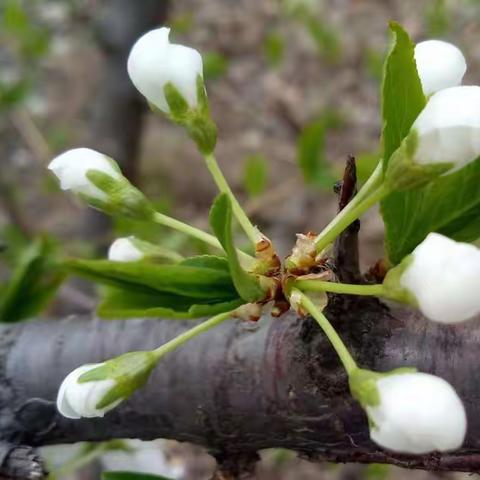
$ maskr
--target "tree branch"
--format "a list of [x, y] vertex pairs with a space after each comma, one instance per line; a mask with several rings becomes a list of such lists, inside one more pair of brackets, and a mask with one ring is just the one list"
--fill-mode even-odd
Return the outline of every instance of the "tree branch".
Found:
[[16, 444], [39, 445], [85, 441], [102, 441], [114, 438], [168, 438], [204, 445], [218, 458], [252, 458], [259, 449], [278, 447], [292, 449], [313, 460], [344, 462], [386, 462], [406, 467], [440, 470], [476, 471], [480, 469], [480, 391], [478, 346], [480, 338], [480, 324], [473, 322], [452, 328], [427, 322], [415, 312], [400, 308], [390, 309], [373, 299], [352, 297], [347, 302], [336, 296], [327, 310], [360, 366], [380, 370], [409, 365], [440, 376], [451, 382], [465, 402], [469, 423], [468, 435], [462, 450], [443, 455], [404, 456], [382, 451], [369, 440], [366, 416], [349, 394], [346, 377], [331, 346], [311, 319], [301, 319], [290, 313], [279, 319], [263, 318], [256, 324], [232, 320], [165, 357], [154, 372], [146, 387], [102, 419], [69, 420], [57, 414], [54, 402], [59, 385], [68, 372], [84, 363], [101, 361], [128, 351], [154, 348], [191, 326], [195, 322], [164, 320], [101, 321], [97, 319], [71, 318], [61, 321], [34, 322], [2, 327], [0, 334], [0, 435], [2, 440]]

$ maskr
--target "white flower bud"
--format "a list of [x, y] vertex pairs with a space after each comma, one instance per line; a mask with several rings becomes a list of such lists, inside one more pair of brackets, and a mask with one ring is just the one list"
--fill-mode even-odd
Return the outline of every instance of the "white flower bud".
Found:
[[467, 68], [465, 59], [461, 51], [454, 45], [447, 42], [436, 40], [429, 40], [418, 43], [415, 47], [414, 54], [418, 72], [425, 95], [429, 95], [443, 89], [460, 85]]
[[89, 180], [86, 175], [89, 170], [96, 170], [104, 173], [114, 178], [122, 178], [121, 173], [115, 167], [112, 160], [108, 157], [94, 150], [87, 148], [76, 148], [68, 151], [58, 156], [51, 161], [48, 167], [57, 177], [63, 190], [71, 190], [75, 193], [82, 194], [95, 199], [102, 200], [106, 200], [106, 194]]
[[124, 262], [128, 262], [140, 260], [144, 257], [144, 253], [137, 247], [133, 241], [135, 237], [125, 237], [116, 239], [111, 245], [108, 252], [108, 259], [112, 261]]
[[57, 409], [63, 416], [73, 419], [99, 417], [103, 417], [105, 413], [112, 409], [120, 403], [121, 399], [101, 409], [96, 408], [97, 405], [103, 398], [115, 385], [114, 379], [107, 379], [96, 381], [90, 381], [83, 383], [78, 382], [79, 377], [95, 368], [105, 364], [101, 363], [99, 364], [87, 364], [79, 367], [70, 373], [63, 381], [60, 387], [57, 398]]
[[480, 296], [478, 290], [480, 279], [480, 250], [473, 245], [454, 241], [437, 233], [430, 233], [422, 243], [414, 250], [405, 270], [400, 277], [400, 285], [411, 293], [416, 298], [419, 308], [425, 316], [434, 321], [442, 323], [457, 323], [471, 318], [480, 313]]
[[376, 383], [380, 399], [379, 405], [366, 407], [367, 414], [373, 424], [370, 429], [370, 437], [374, 442], [383, 447], [400, 453], [423, 454], [434, 451], [447, 451], [459, 448], [462, 444], [465, 436], [467, 423], [465, 410], [462, 402], [453, 388], [449, 383], [438, 377], [423, 373], [405, 373], [381, 377]]
[[170, 29], [163, 27], [151, 31], [143, 35], [134, 45], [130, 53], [127, 66], [129, 75], [134, 85], [147, 99], [151, 103], [164, 112], [169, 113], [170, 109], [165, 96], [164, 88], [167, 83], [171, 83], [188, 103], [191, 108], [195, 108], [197, 104], [197, 75], [203, 76], [203, 65], [201, 55], [194, 49], [180, 45], [170, 43], [168, 38]]
[[413, 160], [417, 163], [423, 165], [433, 164], [450, 163], [454, 165], [448, 173], [460, 169], [480, 156], [480, 86], [460, 86], [441, 90], [433, 95], [415, 121], [412, 127], [416, 132], [418, 139], [417, 147], [413, 155]]

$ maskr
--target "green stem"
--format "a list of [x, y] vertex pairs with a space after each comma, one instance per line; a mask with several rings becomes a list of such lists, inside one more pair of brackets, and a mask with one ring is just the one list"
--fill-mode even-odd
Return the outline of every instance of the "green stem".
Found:
[[[316, 238], [316, 249], [319, 253], [335, 240], [345, 229], [366, 211], [381, 200], [391, 192], [384, 184], [380, 184], [377, 188], [360, 197], [360, 202], [353, 202], [339, 213]], [[347, 208], [351, 205], [354, 205], [350, 208]]]
[[321, 311], [319, 311], [310, 298], [298, 290], [293, 290], [298, 292], [301, 297], [301, 304], [314, 318], [327, 336], [338, 355], [348, 375], [354, 372], [358, 368], [353, 358], [338, 334], [329, 321]]
[[231, 317], [233, 312], [231, 311], [221, 313], [185, 332], [174, 338], [168, 342], [154, 350], [153, 351], [157, 360], [158, 360], [167, 353], [174, 350], [194, 337], [207, 331], [213, 328]]
[[255, 245], [262, 239], [257, 228], [253, 225], [234, 195], [223, 174], [220, 169], [218, 164], [213, 154], [208, 155], [205, 155], [205, 159], [207, 167], [211, 174], [217, 186], [222, 193], [226, 193], [229, 197], [232, 204], [232, 209], [235, 216], [251, 242]]
[[368, 296], [384, 296], [385, 294], [383, 284], [366, 285], [352, 284], [337, 283], [314, 280], [297, 280], [294, 284], [295, 287], [303, 291], [322, 291], [335, 293]]
[[[223, 247], [222, 246], [216, 237], [204, 231], [161, 213], [156, 212], [154, 216], [154, 221], [158, 224], [168, 227], [183, 233], [189, 236], [197, 239], [213, 247], [223, 251]], [[255, 259], [241, 250], [236, 250], [241, 260], [242, 264], [245, 268], [249, 269], [253, 266]]]
[[77, 456], [62, 465], [57, 469], [50, 473], [48, 479], [53, 480], [59, 478], [63, 478], [68, 475], [89, 464], [104, 454], [109, 448], [109, 442], [103, 442], [96, 445], [88, 451]]

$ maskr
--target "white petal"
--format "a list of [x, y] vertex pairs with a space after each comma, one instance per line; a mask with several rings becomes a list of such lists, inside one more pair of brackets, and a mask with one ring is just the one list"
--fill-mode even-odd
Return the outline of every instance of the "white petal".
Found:
[[116, 239], [111, 245], [108, 252], [108, 259], [112, 261], [127, 262], [133, 261], [137, 261], [143, 258], [144, 256], [143, 252], [138, 248], [137, 248], [133, 242], [134, 237], [125, 237]]
[[136, 88], [153, 104], [164, 112], [170, 112], [164, 93], [164, 86], [170, 82], [178, 89], [192, 109], [197, 105], [196, 83], [197, 75], [202, 75], [203, 69], [202, 58], [196, 50], [184, 46], [169, 43], [168, 38], [170, 29], [163, 27], [146, 33], [136, 41], [130, 53], [127, 65], [129, 75]]
[[415, 58], [419, 75], [425, 95], [429, 95], [443, 89], [460, 85], [467, 68], [465, 59], [461, 51], [454, 45], [447, 42], [436, 40], [428, 40], [417, 44], [415, 48]]
[[417, 118], [412, 127], [417, 132], [419, 141], [417, 149], [414, 155], [414, 160], [420, 164], [443, 163], [452, 163], [456, 166], [447, 173], [460, 169], [480, 156], [480, 86], [460, 86], [439, 91], [432, 96], [424, 109]]
[[455, 391], [449, 383], [438, 377], [422, 373], [408, 373], [389, 376], [380, 379], [377, 384], [380, 396], [380, 405], [373, 407], [367, 407], [367, 411], [377, 427], [371, 427], [371, 438], [378, 444], [388, 449], [405, 453], [423, 454], [433, 451], [448, 451], [458, 448], [462, 445], [466, 431], [466, 414], [462, 403]]
[[86, 148], [78, 148], [67, 151], [53, 159], [48, 167], [57, 176], [60, 181], [60, 185], [63, 190], [71, 190], [76, 193], [84, 194], [99, 199], [104, 199], [106, 194], [98, 188], [88, 179], [86, 175], [89, 170], [97, 170], [118, 179], [121, 175], [114, 167], [111, 160], [104, 155], [94, 150]]
[[478, 286], [480, 282], [480, 250], [473, 245], [454, 241], [440, 234], [432, 233], [413, 251], [413, 260], [400, 279], [401, 285], [409, 290], [416, 298], [423, 314], [432, 320], [443, 323], [455, 323], [467, 320], [480, 313], [480, 296], [478, 292]]
[[97, 409], [96, 405], [109, 390], [114, 386], [115, 382], [110, 379], [81, 383], [78, 382], [79, 377], [85, 373], [104, 364], [101, 363], [97, 364], [87, 364], [79, 367], [70, 373], [61, 384], [57, 398], [57, 407], [60, 413], [68, 418], [94, 417], [103, 416], [105, 412], [117, 405], [119, 401], [105, 409]]

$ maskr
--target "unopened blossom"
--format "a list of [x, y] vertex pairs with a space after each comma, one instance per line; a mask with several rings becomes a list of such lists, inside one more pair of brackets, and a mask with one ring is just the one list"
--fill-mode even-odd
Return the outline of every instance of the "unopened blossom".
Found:
[[90, 381], [82, 383], [78, 381], [82, 375], [105, 364], [101, 363], [99, 364], [89, 364], [83, 365], [72, 371], [63, 381], [60, 387], [57, 397], [57, 409], [63, 416], [73, 419], [99, 417], [103, 417], [105, 413], [112, 409], [122, 401], [118, 400], [107, 406], [102, 408], [97, 408], [98, 404], [104, 397], [115, 385], [115, 381], [109, 378], [96, 381]]
[[465, 436], [467, 423], [465, 410], [462, 402], [452, 386], [444, 380], [438, 377], [423, 373], [405, 373], [385, 376], [376, 381], [376, 385], [379, 396], [379, 403], [374, 406], [367, 406], [366, 410], [371, 423], [370, 430], [370, 436], [373, 441], [382, 447], [396, 452], [414, 454], [423, 454], [435, 451], [447, 451], [457, 449], [462, 445]]
[[123, 237], [115, 240], [111, 245], [108, 251], [108, 259], [113, 261], [124, 262], [128, 262], [140, 260], [144, 257], [144, 253], [136, 246], [134, 241], [134, 237]]
[[181, 45], [170, 43], [169, 38], [170, 28], [163, 27], [148, 32], [138, 39], [130, 53], [127, 66], [129, 75], [134, 85], [146, 98], [152, 104], [161, 110], [168, 113], [170, 108], [166, 99], [164, 88], [168, 83], [174, 86], [191, 108], [195, 108], [197, 104], [197, 82], [198, 76], [203, 76], [203, 65], [201, 56], [197, 50]]
[[417, 69], [422, 86], [425, 95], [429, 95], [443, 89], [460, 85], [467, 68], [466, 61], [460, 49], [448, 42], [437, 40], [429, 40], [418, 43], [415, 47], [414, 53]]
[[400, 285], [414, 296], [420, 309], [425, 316], [434, 321], [442, 323], [457, 323], [472, 318], [480, 313], [480, 297], [478, 287], [480, 283], [480, 249], [471, 244], [458, 242], [437, 233], [430, 233], [423, 242], [416, 247], [411, 256], [407, 260], [407, 267], [400, 277]]
[[412, 128], [417, 137], [417, 144], [413, 156], [413, 161], [419, 165], [440, 164], [451, 164], [452, 166], [448, 173], [458, 170], [476, 159], [480, 156], [480, 86], [460, 86], [445, 89], [438, 92], [433, 95], [415, 121]]
[[92, 170], [101, 172], [108, 175], [113, 178], [122, 178], [122, 175], [112, 160], [104, 154], [88, 148], [78, 148], [69, 150], [53, 159], [48, 167], [56, 176], [59, 179], [62, 190], [70, 190], [75, 193], [84, 195], [95, 199], [102, 200], [106, 199], [106, 194], [99, 188], [87, 177], [87, 173]]

